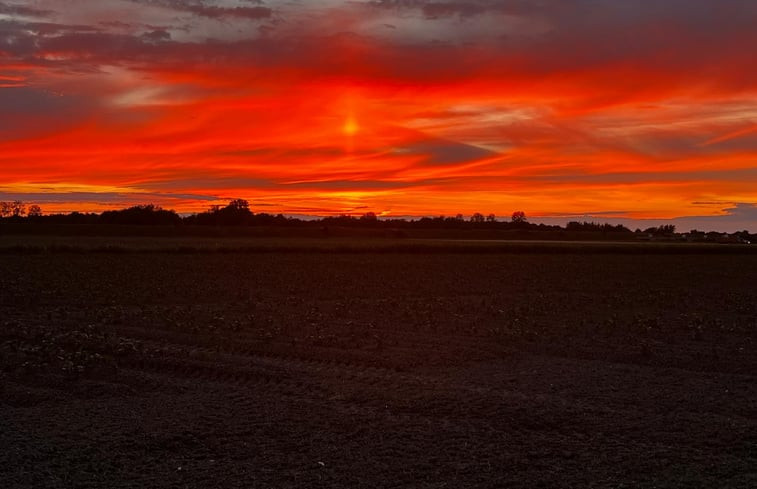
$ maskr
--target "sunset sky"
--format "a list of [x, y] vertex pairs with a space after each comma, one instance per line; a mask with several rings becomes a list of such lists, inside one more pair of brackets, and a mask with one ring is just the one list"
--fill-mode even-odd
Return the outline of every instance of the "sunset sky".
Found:
[[139, 0], [0, 0], [0, 199], [39, 203], [45, 211], [102, 210], [149, 202], [182, 212], [196, 212], [234, 197], [249, 199], [253, 211], [305, 215], [375, 212], [385, 216], [414, 216], [482, 212], [504, 217], [523, 209], [532, 220], [591, 218], [604, 221], [664, 219], [704, 229], [757, 229], [757, 1], [751, 0]]

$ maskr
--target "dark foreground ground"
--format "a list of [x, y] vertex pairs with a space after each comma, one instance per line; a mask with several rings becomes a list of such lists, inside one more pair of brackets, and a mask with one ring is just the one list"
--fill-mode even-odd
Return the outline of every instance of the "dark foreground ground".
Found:
[[0, 255], [0, 488], [89, 487], [274, 487], [757, 488], [757, 255], [534, 254], [262, 253], [233, 254], [11, 253]]

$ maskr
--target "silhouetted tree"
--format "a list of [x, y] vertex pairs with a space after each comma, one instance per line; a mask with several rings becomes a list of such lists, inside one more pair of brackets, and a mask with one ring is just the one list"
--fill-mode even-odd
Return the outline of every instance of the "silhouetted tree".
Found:
[[632, 231], [621, 224], [615, 225], [607, 223], [585, 222], [571, 221], [566, 224], [566, 230], [574, 232], [626, 232], [630, 233]]
[[511, 217], [511, 222], [515, 224], [519, 224], [526, 223], [527, 219], [526, 215], [524, 211], [514, 211]]
[[357, 224], [358, 224], [370, 227], [375, 227], [379, 225], [379, 221], [377, 215], [373, 212], [367, 212], [360, 217]]
[[480, 213], [476, 212], [471, 216], [470, 221], [470, 222], [475, 224], [484, 223], [485, 221], [485, 217]]
[[16, 200], [12, 202], [0, 202], [0, 217], [13, 217], [17, 218], [22, 217], [26, 214], [26, 206], [21, 200]]
[[187, 224], [208, 225], [247, 225], [252, 224], [254, 214], [250, 211], [248, 201], [241, 199], [233, 199], [224, 207], [217, 205], [211, 205], [209, 211], [184, 218]]
[[249, 210], [249, 201], [242, 199], [233, 199], [227, 206], [228, 209], [232, 209], [236, 211], [240, 211]]
[[739, 242], [747, 244], [751, 244], [753, 239], [748, 230], [742, 230], [744, 231], [739, 231], [735, 233], [734, 234], [735, 237]]
[[28, 212], [28, 217], [39, 217], [43, 215], [42, 210], [40, 206], [36, 204], [34, 204], [29, 207]]
[[487, 222], [492, 223], [496, 222], [496, 218], [495, 214], [491, 213], [487, 216], [486, 220]]
[[648, 228], [643, 231], [644, 233], [649, 234], [656, 236], [671, 236], [675, 234], [676, 229], [675, 225], [662, 225], [658, 227], [652, 227]]
[[116, 211], [105, 211], [100, 216], [100, 222], [107, 224], [136, 225], [164, 225], [177, 224], [181, 223], [181, 219], [175, 211], [171, 210], [165, 210], [158, 206], [151, 204], [139, 205]]

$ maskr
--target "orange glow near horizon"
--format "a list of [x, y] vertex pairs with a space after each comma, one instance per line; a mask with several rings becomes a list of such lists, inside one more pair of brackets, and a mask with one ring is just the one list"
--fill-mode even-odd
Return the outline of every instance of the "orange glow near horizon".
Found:
[[[689, 216], [725, 216], [757, 205], [757, 72], [742, 46], [757, 43], [751, 20], [757, 20], [757, 8], [726, 6], [690, 10], [687, 18], [676, 17], [673, 4], [657, 10], [641, 6], [632, 20], [619, 6], [592, 7], [586, 0], [570, 0], [574, 13], [556, 5], [506, 9], [486, 2], [456, 2], [428, 11], [411, 2], [330, 2], [328, 7], [298, 7], [272, 0], [258, 10], [214, 1], [215, 11], [172, 2], [105, 0], [95, 9], [87, 1], [75, 0], [64, 13], [53, 0], [39, 0], [35, 6], [0, 15], [12, 19], [0, 49], [0, 200], [18, 199], [41, 205], [44, 211], [100, 211], [148, 202], [183, 212], [198, 212], [233, 198], [246, 198], [256, 212], [320, 215], [374, 213], [389, 217], [491, 212], [503, 217], [520, 208], [530, 216], [589, 216], [599, 219], [665, 219]], [[625, 36], [642, 31], [652, 40], [628, 48]], [[586, 25], [580, 13], [593, 8], [595, 24]]]

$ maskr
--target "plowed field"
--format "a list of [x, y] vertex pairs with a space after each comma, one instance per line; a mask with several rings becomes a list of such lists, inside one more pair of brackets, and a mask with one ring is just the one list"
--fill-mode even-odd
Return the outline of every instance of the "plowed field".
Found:
[[359, 253], [267, 253], [7, 253], [0, 256], [0, 488], [140, 487], [173, 488], [338, 487], [755, 488], [757, 480], [757, 255], [538, 253], [445, 254]]

